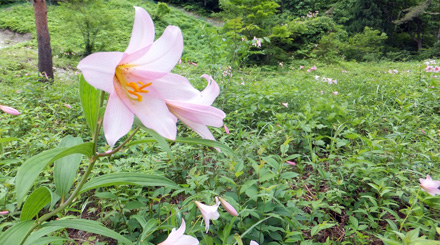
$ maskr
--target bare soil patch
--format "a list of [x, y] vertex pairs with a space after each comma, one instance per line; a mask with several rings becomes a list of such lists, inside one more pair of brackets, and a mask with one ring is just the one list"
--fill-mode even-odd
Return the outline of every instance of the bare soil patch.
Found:
[[31, 33], [23, 33], [25, 34], [14, 32], [8, 29], [0, 29], [0, 49], [8, 47], [14, 45], [18, 43], [29, 41], [31, 38]]

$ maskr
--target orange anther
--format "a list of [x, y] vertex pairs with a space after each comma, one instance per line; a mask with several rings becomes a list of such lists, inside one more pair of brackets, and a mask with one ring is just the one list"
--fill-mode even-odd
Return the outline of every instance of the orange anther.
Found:
[[[127, 90], [129, 93], [135, 96], [137, 96], [137, 100], [140, 102], [141, 102], [143, 97], [138, 93], [147, 93], [150, 91], [144, 89], [152, 84], [151, 82], [146, 84], [140, 81], [138, 81], [139, 85], [137, 83], [133, 82], [126, 82], [126, 85], [133, 89], [134, 90]], [[140, 84], [140, 88], [139, 86]]]

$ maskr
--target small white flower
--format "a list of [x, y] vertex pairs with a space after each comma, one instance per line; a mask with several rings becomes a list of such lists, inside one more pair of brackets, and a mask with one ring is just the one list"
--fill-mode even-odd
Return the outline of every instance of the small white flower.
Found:
[[174, 227], [166, 240], [159, 244], [160, 245], [198, 245], [199, 241], [195, 238], [191, 236], [187, 235], [184, 235], [185, 230], [186, 226], [184, 219], [182, 219], [182, 223], [178, 230], [177, 231]]
[[216, 200], [216, 204], [214, 205], [209, 206], [204, 204], [197, 201], [195, 201], [195, 203], [201, 212], [205, 223], [205, 230], [207, 234], [209, 230], [210, 220], [217, 220], [219, 217], [219, 212], [217, 211], [220, 204], [220, 200], [219, 202], [217, 197]]

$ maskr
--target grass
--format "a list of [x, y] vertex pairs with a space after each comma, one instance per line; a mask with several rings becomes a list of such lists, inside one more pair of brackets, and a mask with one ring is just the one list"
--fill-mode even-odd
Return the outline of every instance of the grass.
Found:
[[[252, 239], [262, 244], [381, 244], [403, 244], [425, 239], [438, 240], [439, 196], [433, 197], [420, 190], [418, 179], [429, 175], [439, 180], [439, 98], [440, 80], [424, 70], [423, 62], [391, 63], [365, 63], [343, 62], [328, 64], [313, 60], [297, 60], [279, 67], [253, 67], [232, 71], [232, 76], [223, 76], [225, 65], [212, 66], [201, 58], [197, 67], [184, 62], [173, 71], [185, 76], [200, 90], [205, 86], [200, 74], [211, 73], [222, 88], [214, 105], [227, 113], [225, 123], [231, 132], [227, 135], [223, 128], [211, 128], [217, 140], [233, 149], [235, 155], [220, 153], [208, 147], [179, 143], [169, 143], [175, 160], [171, 159], [156, 142], [132, 146], [97, 163], [93, 176], [116, 172], [140, 172], [164, 175], [178, 184], [180, 189], [159, 188], [132, 186], [104, 187], [84, 194], [58, 218], [73, 216], [97, 220], [133, 241], [156, 244], [166, 239], [171, 228], [179, 226], [181, 217], [188, 223], [186, 233], [196, 237], [204, 244], [234, 244], [237, 233], [246, 244]], [[81, 47], [73, 43], [80, 38], [70, 35], [68, 39], [55, 28], [52, 34], [56, 68], [69, 75], [58, 75], [53, 85], [37, 82], [35, 40], [0, 50], [0, 56], [8, 55], [9, 59], [1, 60], [0, 103], [15, 107], [22, 115], [15, 117], [0, 113], [1, 137], [16, 137], [20, 140], [4, 144], [0, 162], [0, 210], [10, 210], [10, 215], [0, 217], [2, 231], [19, 220], [20, 212], [16, 207], [14, 186], [17, 168], [27, 159], [45, 150], [55, 148], [66, 135], [80, 136], [86, 141], [92, 140], [79, 104], [77, 76], [73, 75]], [[188, 23], [181, 12], [173, 11], [168, 20], [157, 24], [159, 31], [169, 24], [181, 26], [184, 33], [187, 59], [194, 60], [209, 53], [209, 45], [192, 39], [197, 25]], [[222, 211], [220, 219], [211, 222], [210, 233], [205, 234], [200, 214], [193, 201], [197, 200], [211, 205], [218, 194], [227, 199], [239, 212], [237, 219]], [[133, 16], [132, 2], [118, 5], [112, 2], [122, 13], [117, 23], [128, 28], [117, 30], [117, 36], [105, 50], [123, 50], [130, 34]], [[53, 234], [65, 239], [62, 243], [102, 243], [102, 237], [90, 234], [84, 237], [81, 233], [69, 229]], [[32, 9], [26, 4], [0, 11], [0, 25], [32, 26], [26, 21], [14, 23], [15, 10]], [[54, 192], [52, 168], [44, 169], [35, 186], [45, 185]], [[198, 138], [196, 134], [179, 124], [179, 136]], [[73, 55], [61, 55], [64, 45], [73, 49]], [[141, 223], [152, 219], [155, 225], [149, 230]], [[322, 82], [323, 77], [337, 79], [337, 84]], [[148, 133], [140, 132], [135, 139], [144, 139]], [[98, 148], [102, 152], [108, 149], [102, 142]], [[317, 66], [317, 71], [305, 71], [313, 65]], [[51, 6], [48, 13], [57, 12], [57, 7]], [[295, 166], [287, 165], [286, 160], [296, 162]], [[57, 22], [57, 15], [52, 15], [50, 21]], [[79, 170], [84, 171], [85, 162]], [[7, 11], [10, 17], [3, 18]]]

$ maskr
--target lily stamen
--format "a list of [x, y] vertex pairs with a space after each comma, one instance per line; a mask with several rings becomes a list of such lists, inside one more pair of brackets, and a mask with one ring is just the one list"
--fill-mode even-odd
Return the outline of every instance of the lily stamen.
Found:
[[[134, 90], [126, 90], [131, 94], [137, 96], [137, 100], [140, 102], [142, 101], [143, 97], [138, 93], [147, 93], [150, 91], [144, 89], [152, 84], [152, 82], [146, 84], [142, 83], [144, 82], [138, 81], [139, 85], [138, 84], [134, 82], [129, 82], [131, 83], [126, 82], [125, 84], [133, 89]], [[140, 88], [139, 86], [140, 84]]]

